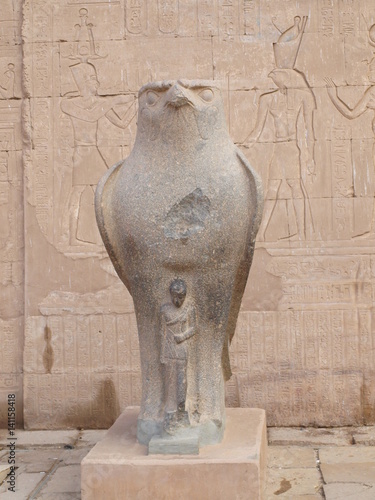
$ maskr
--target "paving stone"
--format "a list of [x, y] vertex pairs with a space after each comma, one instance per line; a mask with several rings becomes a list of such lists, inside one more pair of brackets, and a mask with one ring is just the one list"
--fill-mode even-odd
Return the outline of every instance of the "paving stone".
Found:
[[312, 468], [316, 467], [316, 461], [315, 450], [311, 448], [294, 446], [289, 447], [269, 446], [267, 452], [267, 459], [268, 467], [285, 469], [292, 468]]
[[[79, 434], [79, 430], [43, 431], [32, 431], [16, 430], [16, 436], [17, 440], [16, 444], [17, 448], [24, 447], [22, 448], [43, 446], [50, 447], [62, 447], [65, 445], [73, 445], [77, 439]], [[8, 434], [7, 433], [0, 433], [0, 444], [5, 445], [6, 447]]]
[[312, 498], [321, 498], [319, 491], [321, 484], [319, 472], [316, 468], [307, 468], [301, 469], [297, 468], [279, 469], [269, 468], [267, 471], [268, 476], [267, 483], [267, 499], [272, 498], [305, 498], [304, 495], [312, 496]]
[[319, 452], [319, 456], [321, 463], [333, 464], [342, 463], [354, 463], [375, 462], [375, 447], [363, 446], [352, 446], [348, 447], [328, 447], [322, 448]]
[[98, 441], [102, 440], [107, 432], [107, 428], [102, 430], [85, 430], [81, 431], [76, 444], [77, 447], [81, 447], [94, 446]]
[[334, 482], [351, 483], [362, 483], [375, 484], [375, 462], [366, 462], [362, 463], [347, 463], [329, 464], [321, 463], [321, 470], [325, 483], [329, 484]]
[[30, 473], [37, 472], [48, 472], [55, 464], [61, 460], [62, 449], [48, 449], [50, 448], [45, 449], [37, 448], [38, 449], [33, 449], [18, 451], [16, 454], [16, 464], [18, 467], [23, 466], [25, 471]]
[[362, 445], [375, 446], [375, 426], [365, 426], [367, 427], [354, 428], [354, 430], [352, 434], [354, 441], [355, 444]]
[[49, 480], [39, 493], [36, 498], [43, 500], [46, 499], [50, 500], [70, 498], [80, 498], [73, 495], [80, 495], [80, 465], [70, 465], [66, 466], [62, 466], [57, 469]]
[[335, 446], [352, 445], [352, 436], [347, 428], [285, 428], [275, 427], [268, 429], [268, 441], [270, 445], [280, 445], [291, 446], [293, 445], [318, 447], [323, 446]]
[[8, 485], [5, 481], [0, 487], [0, 496], [1, 500], [23, 500], [28, 499], [30, 495], [44, 477], [44, 473], [29, 473], [24, 472], [20, 473], [16, 473], [16, 492], [8, 491]]
[[332, 483], [324, 486], [324, 491], [326, 500], [375, 500], [375, 485], [368, 485], [352, 483]]
[[375, 448], [366, 446], [353, 446], [349, 447], [335, 447], [322, 449], [319, 453], [321, 471], [325, 482], [328, 485], [332, 483], [337, 483], [357, 485], [360, 488], [364, 488], [365, 485], [375, 487]]

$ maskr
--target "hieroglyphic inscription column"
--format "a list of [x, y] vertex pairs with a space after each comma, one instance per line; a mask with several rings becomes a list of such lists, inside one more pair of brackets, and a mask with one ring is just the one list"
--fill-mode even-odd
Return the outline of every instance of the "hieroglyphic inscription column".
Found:
[[23, 285], [24, 275], [23, 262], [24, 258], [23, 227], [23, 198], [21, 108], [22, 104], [21, 83], [22, 52], [20, 36], [21, 32], [21, 1], [6, 0], [1, 4], [0, 15], [0, 427], [5, 426], [7, 421], [7, 394], [16, 393], [16, 417], [19, 424], [22, 420], [22, 401], [23, 397], [22, 384], [23, 320]]

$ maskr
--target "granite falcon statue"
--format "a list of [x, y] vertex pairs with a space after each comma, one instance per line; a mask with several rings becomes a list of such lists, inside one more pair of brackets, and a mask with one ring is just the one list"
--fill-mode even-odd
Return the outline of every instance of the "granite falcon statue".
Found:
[[137, 432], [138, 440], [146, 445], [154, 435], [178, 433], [179, 428], [191, 429], [198, 435], [199, 445], [220, 442], [225, 427], [224, 382], [231, 376], [228, 349], [234, 332], [240, 305], [251, 263], [262, 210], [262, 192], [259, 179], [244, 156], [235, 146], [228, 135], [220, 91], [213, 81], [178, 81], [151, 82], [140, 89], [138, 129], [134, 147], [129, 157], [111, 168], [99, 182], [96, 194], [96, 212], [99, 229], [109, 255], [119, 276], [133, 297], [139, 335], [142, 375], [142, 399]]

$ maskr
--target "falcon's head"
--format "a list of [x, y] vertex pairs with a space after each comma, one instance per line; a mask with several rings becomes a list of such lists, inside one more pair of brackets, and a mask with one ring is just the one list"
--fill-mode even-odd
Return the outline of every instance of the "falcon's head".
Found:
[[150, 142], [160, 138], [166, 142], [183, 142], [187, 135], [191, 138], [196, 136], [205, 142], [215, 131], [225, 127], [225, 121], [220, 90], [218, 86], [212, 81], [197, 80], [197, 81], [180, 80], [176, 81], [165, 81], [148, 83], [139, 90], [139, 112], [138, 127], [141, 134], [146, 136]]

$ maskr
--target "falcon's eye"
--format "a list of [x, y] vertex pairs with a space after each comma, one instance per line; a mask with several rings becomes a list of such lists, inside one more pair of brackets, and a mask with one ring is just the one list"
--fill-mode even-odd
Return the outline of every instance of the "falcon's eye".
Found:
[[213, 100], [214, 96], [214, 95], [211, 89], [207, 88], [205, 89], [203, 89], [199, 94], [199, 95], [204, 101], [209, 102]]
[[151, 106], [155, 104], [159, 99], [159, 98], [158, 94], [152, 91], [150, 91], [147, 93], [147, 97], [146, 100], [147, 104]]

